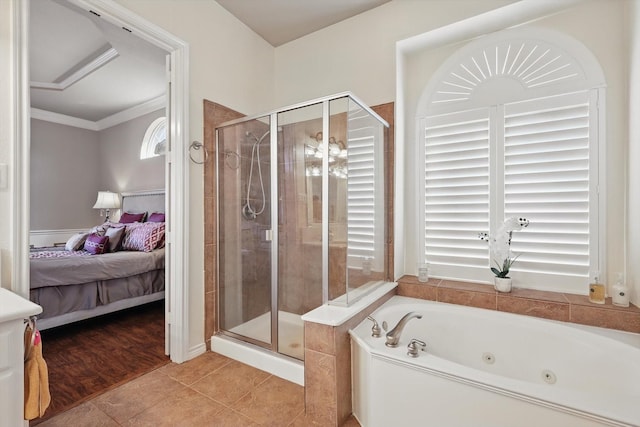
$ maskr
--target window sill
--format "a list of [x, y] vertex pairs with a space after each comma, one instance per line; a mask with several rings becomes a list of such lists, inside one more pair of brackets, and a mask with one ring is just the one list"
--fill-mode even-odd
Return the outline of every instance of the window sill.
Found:
[[419, 282], [415, 276], [406, 275], [399, 279], [397, 291], [398, 295], [495, 310], [555, 320], [619, 330], [636, 333], [640, 333], [640, 309], [633, 304], [629, 308], [614, 306], [608, 297], [604, 306], [590, 303], [587, 296], [553, 292], [515, 288], [509, 293], [498, 293], [492, 286], [488, 285], [437, 279], [432, 278], [426, 283]]

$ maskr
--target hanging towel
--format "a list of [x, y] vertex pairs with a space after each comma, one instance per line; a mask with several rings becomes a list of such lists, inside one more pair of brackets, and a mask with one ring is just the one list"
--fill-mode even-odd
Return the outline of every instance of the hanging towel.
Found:
[[32, 322], [29, 322], [25, 330], [24, 340], [25, 348], [24, 371], [24, 419], [31, 420], [43, 416], [51, 401], [49, 388], [48, 371], [47, 366], [42, 354], [42, 346], [40, 333]]

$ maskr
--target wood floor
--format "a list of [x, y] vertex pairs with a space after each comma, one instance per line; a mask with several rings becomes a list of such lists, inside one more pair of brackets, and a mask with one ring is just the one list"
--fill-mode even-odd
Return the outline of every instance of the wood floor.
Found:
[[31, 422], [31, 426], [80, 404], [109, 390], [143, 375], [169, 363], [169, 358], [164, 353], [164, 301], [158, 301], [153, 303], [70, 325], [42, 331], [44, 357], [49, 369], [49, 377], [52, 402], [44, 417]]

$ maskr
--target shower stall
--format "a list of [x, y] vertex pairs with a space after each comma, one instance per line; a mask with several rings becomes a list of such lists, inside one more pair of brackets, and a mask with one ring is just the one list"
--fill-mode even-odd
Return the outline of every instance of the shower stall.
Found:
[[384, 120], [350, 93], [343, 93], [284, 108], [270, 113], [224, 123], [216, 129], [217, 192], [218, 202], [217, 316], [220, 333], [300, 361], [304, 359], [304, 335], [301, 315], [324, 304], [348, 305], [387, 278], [387, 257], [385, 233], [384, 141], [388, 125]]

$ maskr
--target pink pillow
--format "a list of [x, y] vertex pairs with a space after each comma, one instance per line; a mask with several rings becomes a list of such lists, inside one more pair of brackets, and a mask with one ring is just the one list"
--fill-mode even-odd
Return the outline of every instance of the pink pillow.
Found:
[[127, 224], [137, 222], [143, 222], [146, 215], [146, 212], [140, 213], [134, 213], [124, 212], [121, 216], [119, 222], [125, 224]]
[[165, 214], [160, 212], [155, 212], [150, 214], [147, 220], [147, 222], [165, 222]]
[[109, 246], [109, 236], [102, 236], [95, 234], [90, 234], [87, 238], [84, 245], [84, 250], [94, 255], [99, 254], [103, 254], [108, 250]]
[[128, 224], [126, 227], [125, 236], [122, 245], [122, 250], [127, 250], [149, 252], [155, 249], [162, 247], [164, 243], [165, 223], [160, 223], [146, 222], [148, 223], [134, 224]]

